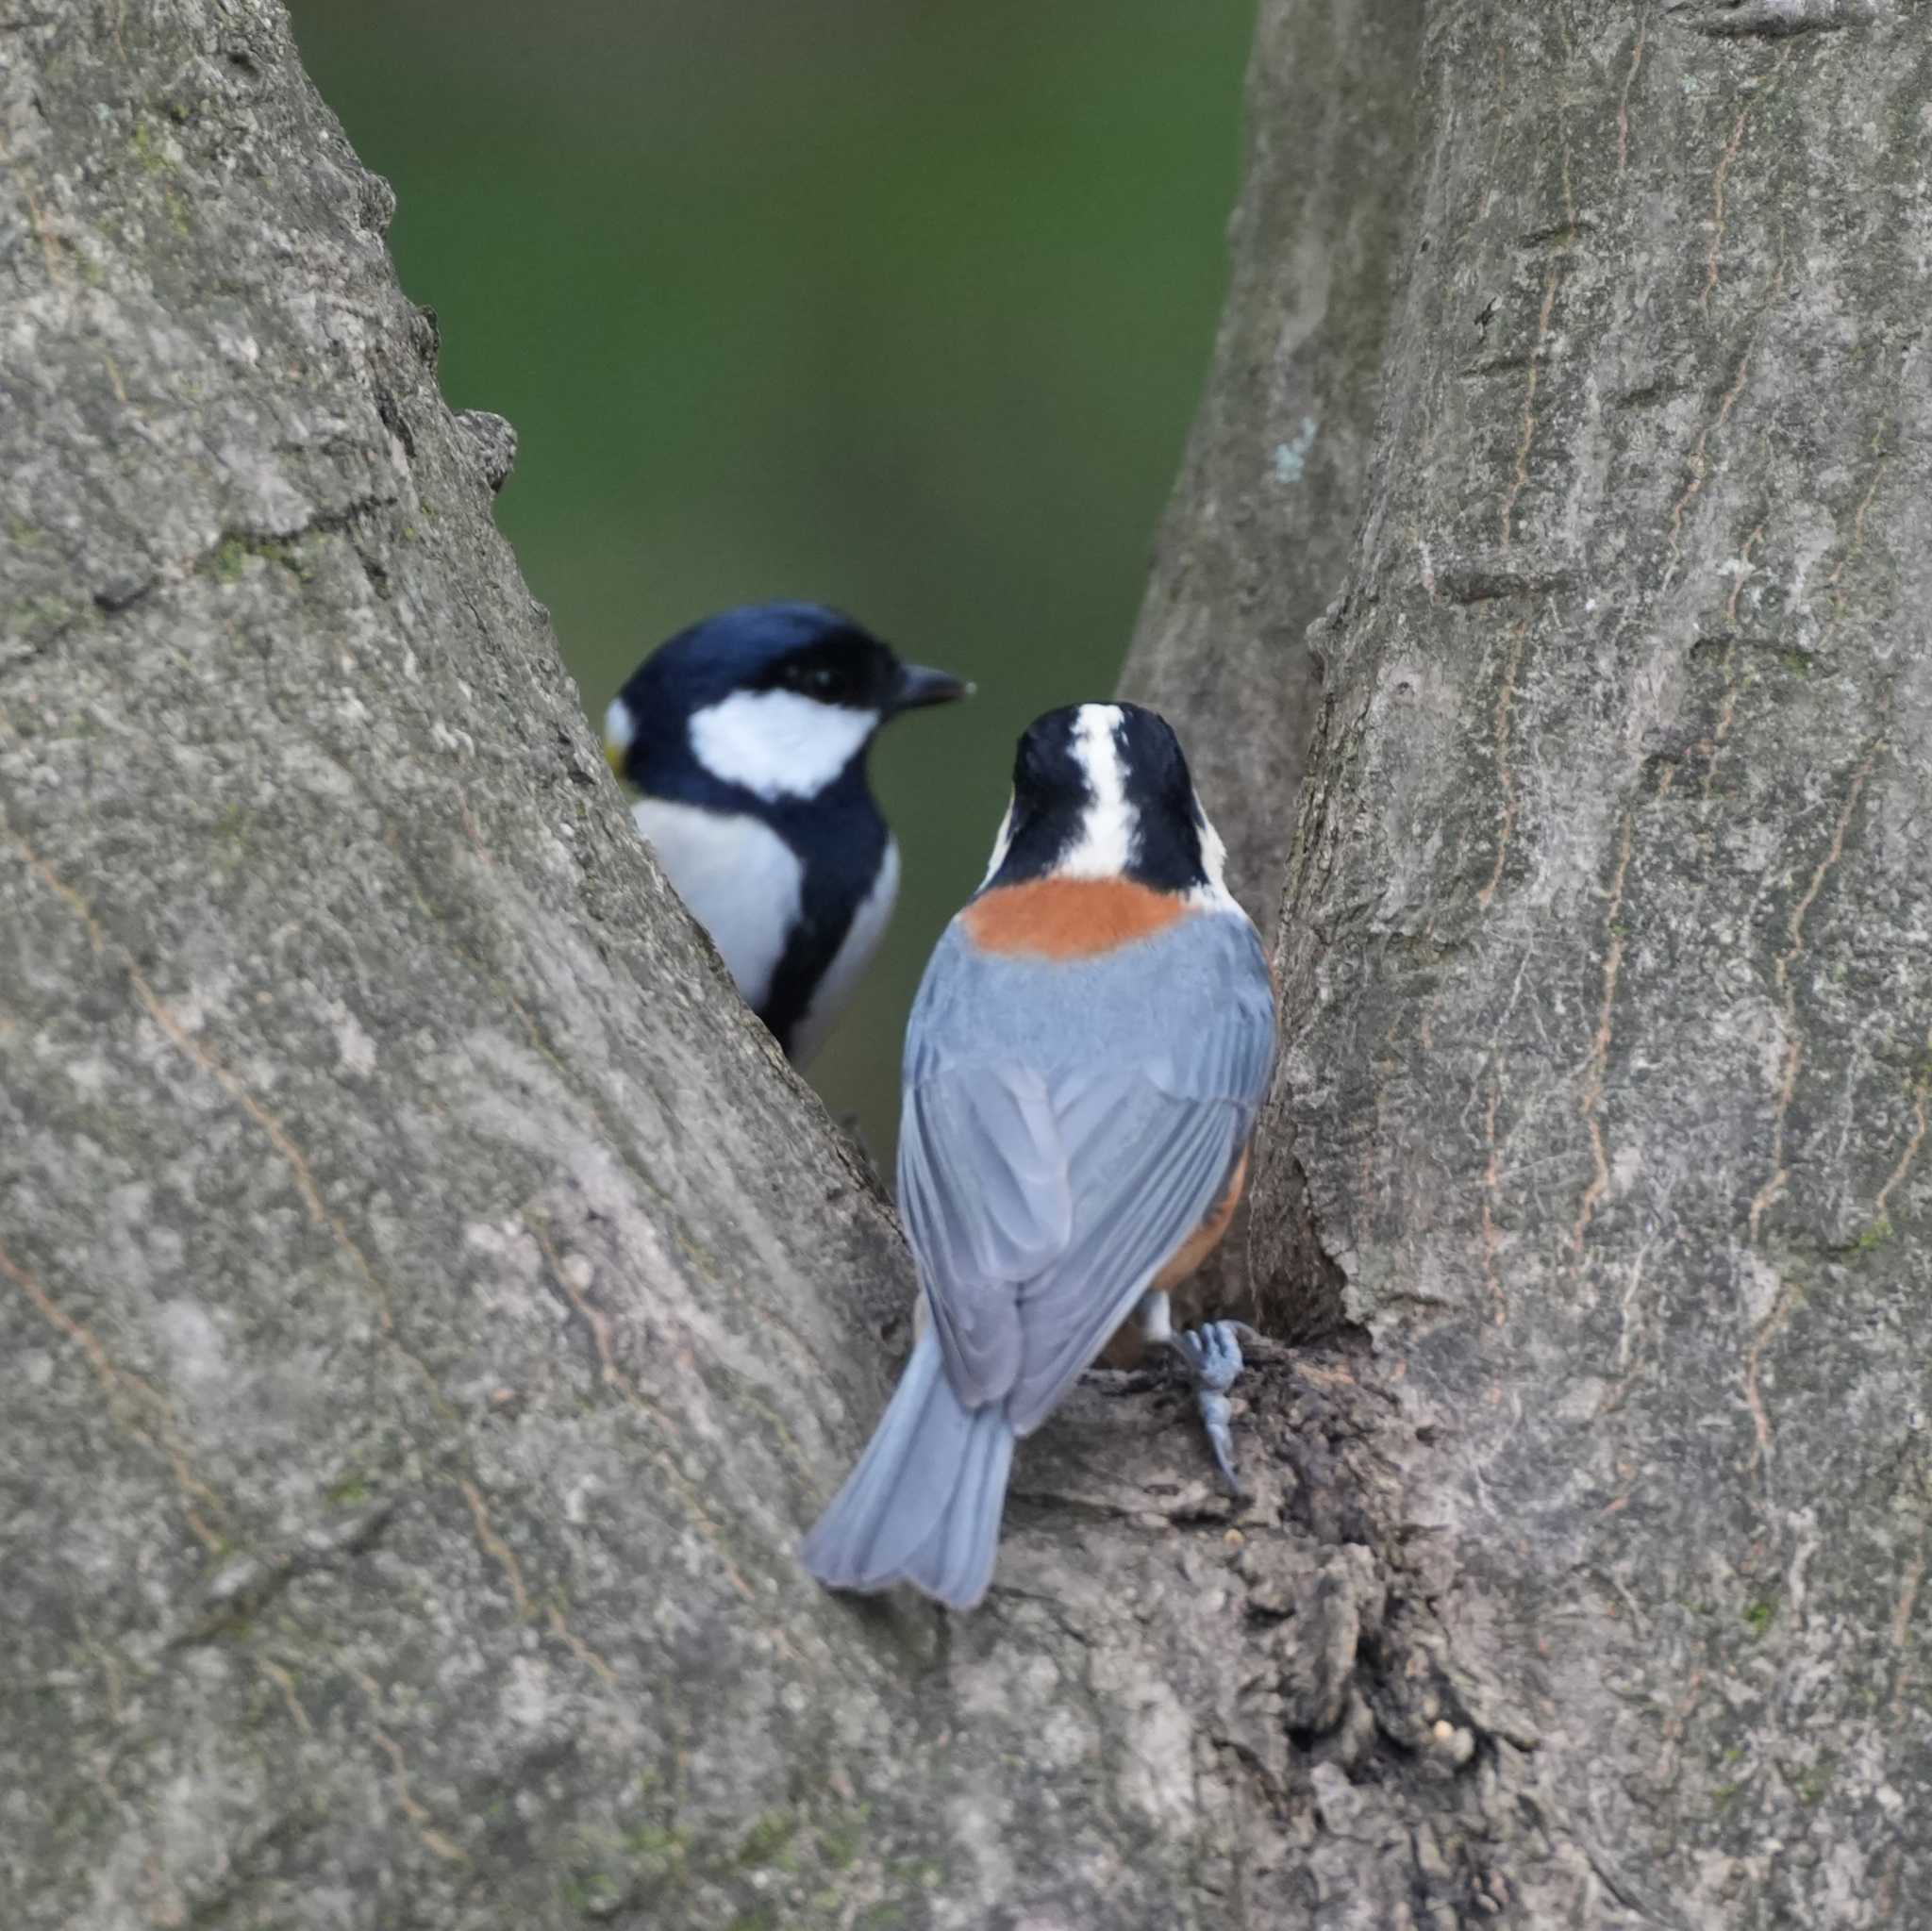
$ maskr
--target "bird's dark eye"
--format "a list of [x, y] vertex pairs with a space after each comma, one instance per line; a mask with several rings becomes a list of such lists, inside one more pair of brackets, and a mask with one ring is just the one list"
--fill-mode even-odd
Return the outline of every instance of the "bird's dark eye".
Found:
[[826, 666], [817, 666], [807, 670], [802, 678], [802, 689], [814, 698], [832, 699], [840, 693], [843, 681], [838, 671]]

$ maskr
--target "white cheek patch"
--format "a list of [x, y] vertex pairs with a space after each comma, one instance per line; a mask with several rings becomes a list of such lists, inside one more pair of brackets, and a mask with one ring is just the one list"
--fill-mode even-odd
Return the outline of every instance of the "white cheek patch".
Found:
[[1127, 869], [1138, 824], [1138, 813], [1125, 798], [1125, 772], [1115, 733], [1123, 715], [1115, 705], [1091, 704], [1080, 706], [1071, 749], [1083, 771], [1091, 798], [1083, 814], [1080, 836], [1054, 868], [1058, 875], [1073, 877], [1114, 877]]
[[612, 700], [607, 710], [604, 724], [605, 744], [620, 754], [628, 752], [635, 741], [637, 727], [627, 706], [621, 697]]
[[1206, 812], [1196, 792], [1194, 801], [1198, 816], [1197, 829], [1202, 867], [1208, 882], [1190, 895], [1195, 904], [1205, 909], [1224, 910], [1238, 906], [1224, 883], [1225, 845]]
[[816, 794], [841, 774], [879, 726], [880, 713], [820, 703], [791, 691], [741, 691], [692, 714], [689, 726], [691, 747], [697, 759], [718, 778], [742, 786], [768, 802], [781, 796], [807, 797]]
[[988, 869], [982, 882], [982, 889], [991, 882], [1006, 860], [1010, 845], [1012, 833], [1013, 803], [1009, 795], [1009, 801], [997, 831]]

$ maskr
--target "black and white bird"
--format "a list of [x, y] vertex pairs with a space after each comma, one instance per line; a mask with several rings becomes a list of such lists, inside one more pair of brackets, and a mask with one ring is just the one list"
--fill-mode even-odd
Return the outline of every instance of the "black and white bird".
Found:
[[640, 791], [632, 815], [685, 904], [710, 935], [741, 994], [795, 1063], [810, 1057], [856, 987], [886, 930], [898, 891], [900, 854], [868, 786], [867, 751], [879, 726], [901, 712], [966, 696], [972, 687], [950, 674], [902, 662], [890, 648], [844, 614], [810, 603], [782, 602], [742, 607], [709, 617], [674, 636], [644, 660], [609, 705], [605, 723], [606, 755], [616, 774]]

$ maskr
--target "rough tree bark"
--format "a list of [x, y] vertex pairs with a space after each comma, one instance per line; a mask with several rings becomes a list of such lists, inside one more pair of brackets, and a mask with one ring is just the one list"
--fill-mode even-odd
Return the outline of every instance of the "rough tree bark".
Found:
[[1306, 633], [1341, 586], [1363, 498], [1383, 381], [1384, 343], [1407, 254], [1422, 10], [1410, 0], [1331, 0], [1331, 4], [1263, 6], [1249, 72], [1243, 186], [1230, 226], [1232, 274], [1211, 374], [1157, 551], [1154, 572], [1121, 684], [1122, 694], [1158, 708], [1175, 724], [1229, 846], [1229, 882], [1265, 932], [1278, 908], [1288, 858], [1282, 805], [1296, 795], [1321, 673]]
[[[1273, 929], [1289, 859], [1283, 803], [1297, 796], [1321, 674], [1307, 634], [1341, 585], [1365, 491], [1383, 381], [1384, 346], [1409, 245], [1422, 14], [1414, 0], [1332, 0], [1330, 5], [1263, 6], [1249, 71], [1243, 185], [1230, 226], [1232, 273], [1211, 373], [1157, 550], [1152, 576], [1120, 685], [1121, 694], [1158, 709], [1174, 724], [1228, 850], [1229, 885], [1264, 933]], [[1333, 1315], [1253, 1276], [1244, 1203], [1230, 1237], [1208, 1264], [1203, 1294], [1282, 1335], [1303, 1336], [1334, 1328]]]
[[[1490, 1686], [1471, 1708], [1498, 1782], [1463, 1846], [1507, 1908], [1537, 1924], [1874, 1925], [1919, 1922], [1932, 1870], [1932, 1729], [1924, 1708], [1924, 1590], [1932, 1483], [1923, 1427], [1932, 1310], [1924, 1143], [1932, 1094], [1932, 779], [1924, 508], [1932, 479], [1932, 372], [1926, 358], [1932, 49], [1915, 9], [1875, 0], [1664, 0], [1664, 5], [1516, 7], [1493, 3], [1426, 8], [1411, 258], [1386, 348], [1377, 454], [1342, 597], [1314, 639], [1325, 674], [1279, 936], [1289, 1041], [1258, 1174], [1252, 1266], [1298, 1326], [1364, 1333], [1403, 1419], [1378, 1440], [1401, 1473], [1404, 1518], [1438, 1551], [1448, 1677]], [[1356, 1835], [1404, 1862], [1412, 1799], [1401, 1776], [1355, 1792]], [[1232, 709], [1219, 755], [1237, 769], [1279, 724]], [[1170, 534], [1180, 556], [1224, 541], [1207, 518]]]
[[[1880, 1923], [1926, 1886], [1925, 1743], [1912, 1648], [1926, 1536], [1921, 1149], [1928, 1103], [1923, 562], [1908, 522], [1925, 483], [1924, 40], [1879, 0], [1428, 10], [1264, 7], [1257, 112], [1313, 125], [1324, 68], [1270, 59], [1333, 11], [1340, 73], [1374, 36], [1417, 84], [1410, 155], [1395, 124], [1375, 223], [1413, 223], [1386, 331], [1380, 438], [1339, 611], [1282, 930], [1290, 1053], [1265, 1154], [1257, 1244], [1274, 1301], [1330, 1340], [1257, 1375], [1244, 1427], [1256, 1498], [1233, 1525], [1174, 1401], [1095, 1386], [1023, 1457], [996, 1593], [973, 1618], [824, 1597], [790, 1552], [874, 1416], [908, 1279], [883, 1205], [757, 1030], [630, 836], [546, 631], [488, 516], [508, 437], [437, 396], [434, 324], [401, 298], [379, 240], [389, 203], [309, 92], [272, 0], [99, 4], [0, 18], [0, 1588], [14, 1638], [0, 1681], [0, 1890], [19, 1924], [1309, 1925]], [[1336, 540], [1336, 515], [1215, 482], [1208, 431], [1166, 551], [1257, 599], [1252, 635], [1280, 641], [1330, 593], [1280, 552]], [[1242, 224], [1237, 308], [1298, 300], [1289, 215]], [[1228, 770], [1279, 774], [1281, 707], [1227, 707]], [[1289, 208], [1299, 143], [1257, 131], [1246, 208]], [[1217, 798], [1251, 854], [1287, 845], [1286, 797]], [[1224, 356], [1216, 394], [1282, 348]]]

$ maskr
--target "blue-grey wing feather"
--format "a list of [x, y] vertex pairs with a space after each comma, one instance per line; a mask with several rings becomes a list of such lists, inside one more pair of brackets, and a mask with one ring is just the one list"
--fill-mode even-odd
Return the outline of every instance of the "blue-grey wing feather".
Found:
[[[1258, 941], [1244, 920], [1198, 919], [1134, 959], [1088, 967], [993, 965], [951, 933], [934, 957], [908, 1038], [900, 1166], [901, 1205], [941, 1340], [948, 1380], [969, 1407], [1000, 1398], [1017, 1433], [1034, 1428], [1220, 1198], [1249, 1139], [1273, 1057], [1273, 1003]], [[1012, 998], [1014, 971], [1039, 972], [1034, 998]]]
[[1025, 1066], [987, 1066], [908, 1088], [902, 1121], [899, 1175], [900, 1208], [928, 1287], [928, 1298], [954, 1388], [969, 1407], [1006, 1392], [1019, 1371], [1022, 1342], [1018, 1289], [1065, 1249], [1072, 1234], [1073, 1206], [1069, 1173], [1044, 1077]]
[[1007, 1393], [1007, 1413], [1018, 1435], [1034, 1429], [1133, 1307], [1172, 1256], [1192, 1235], [1222, 1195], [1251, 1129], [1253, 1110], [1224, 1100], [1180, 1100], [1142, 1080], [1135, 1089], [1122, 1084], [1105, 1139], [1087, 1143], [1075, 1155], [1074, 1192], [1089, 1205], [1066, 1251], [1021, 1291], [1022, 1371]]

